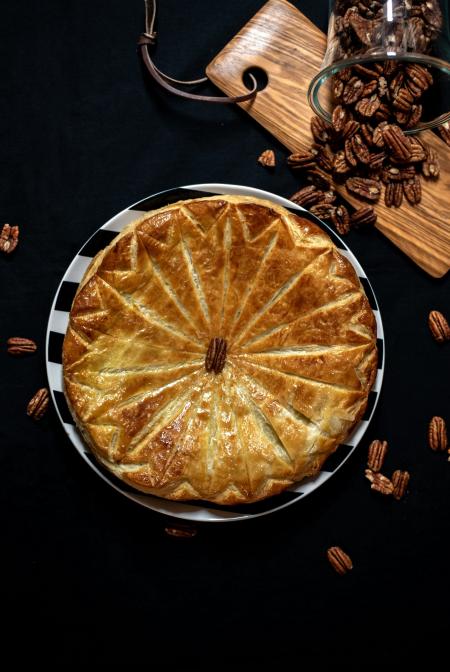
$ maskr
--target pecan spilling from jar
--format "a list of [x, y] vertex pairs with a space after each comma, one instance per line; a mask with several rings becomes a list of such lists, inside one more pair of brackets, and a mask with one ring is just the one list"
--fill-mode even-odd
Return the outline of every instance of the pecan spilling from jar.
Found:
[[223, 369], [225, 364], [227, 351], [227, 340], [216, 337], [211, 339], [206, 355], [205, 362], [205, 368], [207, 372], [213, 372], [216, 374], [220, 373]]
[[380, 493], [384, 495], [390, 495], [393, 493], [394, 487], [390, 479], [378, 472], [374, 472], [370, 469], [366, 469], [365, 474], [366, 478], [371, 482], [371, 489]]
[[434, 310], [429, 313], [428, 322], [429, 327], [432, 334], [434, 338], [438, 343], [442, 343], [446, 341], [450, 340], [450, 327], [446, 319], [442, 313], [438, 311]]
[[376, 224], [377, 216], [372, 206], [367, 205], [361, 207], [354, 211], [350, 217], [350, 222], [353, 227], [358, 227], [373, 226]]
[[431, 420], [429, 424], [428, 433], [428, 440], [430, 448], [434, 451], [445, 451], [447, 448], [447, 432], [445, 420], [441, 417], [435, 415]]
[[340, 575], [344, 575], [353, 568], [353, 564], [351, 559], [340, 547], [334, 546], [327, 549], [327, 556], [328, 560], [335, 571]]
[[46, 412], [48, 408], [49, 402], [49, 392], [47, 388], [40, 388], [33, 397], [28, 404], [27, 409], [27, 415], [36, 420], [40, 420]]
[[387, 453], [388, 447], [387, 441], [383, 441], [376, 439], [369, 444], [367, 465], [369, 469], [373, 472], [379, 472], [382, 467]]
[[393, 496], [396, 500], [400, 500], [405, 494], [409, 483], [410, 477], [409, 472], [400, 470], [395, 470], [392, 476], [392, 483], [394, 487]]
[[37, 347], [36, 343], [31, 339], [19, 337], [10, 337], [7, 342], [7, 349], [8, 353], [14, 356], [20, 356], [33, 353], [36, 351]]
[[310, 150], [312, 151], [294, 153], [288, 156], [287, 162], [290, 167], [294, 169], [307, 169], [316, 167], [317, 150]]
[[347, 178], [345, 185], [348, 191], [351, 193], [371, 201], [375, 201], [379, 200], [381, 193], [381, 182], [375, 179], [358, 177]]
[[16, 248], [18, 244], [19, 240], [19, 226], [11, 226], [8, 224], [4, 224], [0, 236], [0, 251], [9, 254], [13, 252]]

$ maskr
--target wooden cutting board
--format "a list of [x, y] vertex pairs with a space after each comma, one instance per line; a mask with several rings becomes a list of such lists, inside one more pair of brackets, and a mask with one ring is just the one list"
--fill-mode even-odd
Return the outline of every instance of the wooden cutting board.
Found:
[[[207, 67], [207, 76], [228, 95], [237, 95], [243, 92], [242, 74], [251, 67], [263, 68], [268, 77], [268, 84], [254, 99], [240, 104], [250, 115], [267, 129], [292, 152], [310, 148], [311, 141], [310, 120], [312, 113], [307, 100], [307, 92], [310, 81], [320, 70], [326, 47], [326, 36], [308, 19], [286, 0], [269, 0], [262, 8], [224, 48]], [[387, 208], [381, 200], [377, 206], [378, 219], [377, 228], [432, 277], [442, 277], [450, 267], [450, 150], [432, 131], [424, 131], [420, 137], [437, 150], [441, 166], [441, 177], [437, 182], [422, 180], [422, 200], [419, 206], [413, 207], [406, 203], [399, 209]], [[360, 206], [361, 202], [349, 196], [344, 187], [336, 187], [342, 196], [353, 205]]]

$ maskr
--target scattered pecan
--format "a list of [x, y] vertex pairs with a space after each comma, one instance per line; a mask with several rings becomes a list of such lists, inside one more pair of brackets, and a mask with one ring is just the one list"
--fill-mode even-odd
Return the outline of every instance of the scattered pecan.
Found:
[[448, 146], [450, 146], [450, 122], [446, 122], [443, 124], [437, 129], [441, 137]]
[[438, 179], [440, 172], [440, 167], [436, 151], [433, 148], [429, 147], [427, 149], [427, 156], [426, 160], [422, 163], [422, 171], [423, 175], [427, 178]]
[[310, 212], [319, 218], [326, 221], [330, 219], [335, 209], [334, 205], [330, 203], [323, 202], [315, 205], [310, 208]]
[[344, 146], [344, 150], [346, 162], [351, 166], [356, 167], [358, 163], [358, 160], [353, 150], [353, 138], [346, 138]]
[[394, 489], [392, 482], [385, 476], [378, 472], [374, 472], [370, 469], [366, 469], [365, 474], [366, 478], [371, 482], [371, 489], [372, 489], [384, 495], [391, 495]]
[[164, 528], [165, 534], [172, 537], [181, 538], [194, 538], [197, 534], [197, 529], [193, 526], [177, 524], [178, 525], [167, 526]]
[[273, 150], [270, 149], [264, 150], [258, 158], [258, 162], [263, 166], [272, 168], [275, 167], [276, 163], [275, 154]]
[[442, 313], [438, 311], [434, 310], [429, 313], [428, 321], [428, 325], [430, 329], [433, 336], [438, 343], [442, 343], [446, 341], [450, 340], [450, 328], [448, 323], [446, 319]]
[[330, 189], [331, 183], [331, 179], [329, 175], [324, 171], [318, 167], [308, 171], [308, 175], [307, 179], [317, 186], [318, 188], [326, 190]]
[[385, 194], [385, 203], [387, 207], [395, 207], [397, 208], [401, 206], [403, 199], [403, 182], [390, 182], [386, 185]]
[[409, 139], [403, 132], [399, 126], [392, 124], [388, 124], [383, 128], [382, 133], [384, 142], [389, 148], [394, 158], [406, 161], [408, 161], [411, 155], [411, 147]]
[[49, 392], [47, 388], [40, 388], [33, 397], [28, 404], [27, 409], [27, 415], [31, 417], [35, 420], [40, 420], [48, 409], [49, 401]]
[[14, 251], [18, 244], [19, 240], [19, 226], [11, 226], [8, 224], [4, 224], [0, 236], [0, 251], [4, 252], [8, 254]]
[[348, 233], [350, 229], [350, 219], [348, 211], [346, 207], [342, 205], [338, 205], [334, 210], [331, 215], [331, 220], [339, 234], [344, 235]]
[[351, 193], [371, 201], [376, 201], [380, 198], [381, 192], [381, 181], [369, 178], [354, 177], [346, 179], [346, 188]]
[[369, 444], [367, 466], [373, 472], [379, 472], [383, 465], [384, 460], [386, 456], [388, 448], [388, 444], [387, 441], [382, 441], [376, 439]]
[[377, 152], [375, 153], [371, 153], [369, 157], [369, 166], [370, 170], [379, 173], [381, 170], [384, 162], [386, 158], [386, 152]]
[[293, 153], [287, 157], [287, 162], [290, 167], [294, 169], [307, 169], [314, 168], [316, 165], [317, 150], [312, 150], [310, 151]]
[[393, 496], [396, 500], [400, 500], [405, 494], [409, 483], [410, 477], [409, 472], [400, 470], [395, 470], [392, 476], [392, 483], [394, 487]]
[[324, 195], [322, 191], [317, 189], [316, 185], [310, 185], [303, 188], [293, 194], [290, 198], [290, 200], [297, 204], [307, 208], [318, 203], [322, 201]]
[[215, 375], [219, 373], [223, 370], [225, 364], [227, 351], [227, 340], [216, 337], [211, 339], [208, 348], [205, 359], [205, 368], [207, 372], [214, 371]]
[[371, 147], [373, 144], [373, 128], [367, 123], [362, 123], [360, 127], [360, 132], [361, 136], [368, 147]]
[[311, 131], [314, 138], [318, 143], [324, 143], [328, 142], [331, 138], [331, 127], [320, 118], [314, 115], [311, 120]]
[[434, 451], [445, 451], [447, 448], [447, 432], [445, 420], [441, 417], [435, 415], [431, 420], [429, 424], [428, 433], [428, 437], [429, 447]]
[[353, 212], [350, 218], [351, 225], [356, 227], [363, 226], [372, 226], [376, 224], [377, 216], [372, 206], [367, 205], [360, 208]]
[[415, 174], [414, 178], [408, 179], [403, 182], [403, 190], [406, 198], [411, 205], [415, 205], [420, 203], [422, 193], [421, 188], [421, 184], [419, 176]]
[[346, 158], [345, 151], [340, 150], [335, 154], [333, 164], [333, 171], [337, 176], [346, 174], [350, 171], [351, 167], [349, 163], [347, 162]]
[[331, 565], [335, 570], [338, 574], [343, 575], [353, 568], [353, 565], [351, 559], [340, 547], [335, 546], [331, 547], [327, 550], [327, 557]]
[[31, 339], [19, 337], [12, 337], [7, 340], [7, 350], [9, 354], [16, 356], [21, 356], [27, 354], [33, 353], [36, 351], [37, 347], [36, 343]]
[[327, 172], [331, 172], [333, 167], [334, 158], [334, 154], [331, 150], [328, 145], [323, 145], [319, 149], [317, 157], [317, 163], [319, 164], [320, 168]]

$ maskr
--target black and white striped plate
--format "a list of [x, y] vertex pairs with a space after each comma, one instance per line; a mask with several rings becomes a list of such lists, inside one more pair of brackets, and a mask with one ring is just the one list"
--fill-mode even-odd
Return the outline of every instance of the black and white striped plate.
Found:
[[[363, 437], [375, 409], [381, 388], [384, 363], [384, 340], [382, 323], [377, 301], [366, 275], [355, 257], [343, 241], [325, 224], [299, 206], [283, 198], [266, 191], [237, 185], [219, 184], [201, 184], [177, 188], [158, 193], [135, 204], [119, 213], [97, 230], [81, 249], [68, 268], [57, 291], [51, 310], [48, 324], [46, 349], [49, 386], [59, 417], [67, 434], [79, 453], [95, 472], [120, 493], [146, 507], [167, 515], [194, 521], [212, 522], [217, 521], [233, 521], [253, 518], [279, 510], [303, 498], [328, 480], [345, 462]], [[107, 471], [93, 457], [77, 430], [65, 400], [62, 379], [62, 345], [68, 322], [71, 305], [78, 286], [93, 257], [110, 242], [127, 224], [141, 216], [144, 212], [162, 207], [180, 200], [208, 196], [218, 194], [233, 194], [253, 196], [270, 200], [295, 212], [301, 209], [302, 215], [320, 225], [332, 239], [342, 254], [346, 256], [353, 265], [363, 285], [375, 315], [377, 324], [379, 358], [377, 377], [370, 395], [365, 415], [346, 442], [326, 462], [323, 469], [316, 477], [305, 480], [276, 496], [254, 504], [229, 507], [214, 505], [207, 502], [179, 503], [140, 493], [130, 488]]]

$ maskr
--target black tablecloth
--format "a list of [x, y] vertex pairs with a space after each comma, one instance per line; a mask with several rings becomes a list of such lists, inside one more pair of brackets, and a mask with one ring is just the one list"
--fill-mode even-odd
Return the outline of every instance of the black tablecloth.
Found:
[[[424, 273], [377, 231], [350, 233], [346, 239], [368, 274], [381, 308], [386, 337], [386, 365], [383, 390], [376, 414], [358, 450], [329, 482], [303, 501], [280, 512], [249, 522], [201, 526], [194, 540], [173, 539], [164, 534], [165, 518], [126, 500], [102, 481], [79, 457], [64, 432], [53, 408], [39, 424], [27, 418], [25, 408], [36, 389], [46, 385], [45, 336], [49, 309], [61, 277], [80, 246], [100, 225], [126, 206], [155, 192], [184, 184], [222, 182], [256, 186], [288, 197], [301, 183], [285, 165], [286, 150], [236, 106], [215, 106], [181, 101], [150, 84], [134, 46], [143, 26], [143, 1], [42, 0], [34, 3], [2, 3], [1, 60], [4, 67], [0, 88], [2, 112], [0, 221], [20, 226], [20, 245], [14, 254], [0, 258], [2, 420], [0, 425], [2, 576], [4, 652], [11, 648], [17, 660], [155, 664], [161, 655], [164, 661], [288, 661], [296, 665], [365, 649], [358, 670], [368, 661], [392, 659], [393, 653], [442, 643], [448, 626], [450, 463], [427, 447], [427, 425], [432, 415], [449, 416], [449, 347], [434, 343], [426, 324], [431, 308], [450, 313], [448, 277], [437, 281]], [[175, 75], [192, 79], [259, 8], [262, 0], [167, 2], [160, 2], [156, 63]], [[389, 441], [388, 473], [399, 467], [411, 471], [410, 493], [401, 503], [372, 493], [363, 475], [368, 443], [376, 437]], [[337, 543], [353, 557], [354, 570], [342, 579], [326, 563], [326, 548]], [[15, 335], [35, 338], [40, 350], [33, 358], [14, 359], [6, 353], [6, 339]], [[325, 30], [327, 21], [326, 1], [298, 0], [295, 4]], [[275, 149], [279, 163], [272, 173], [257, 164], [259, 152], [269, 147]]]

